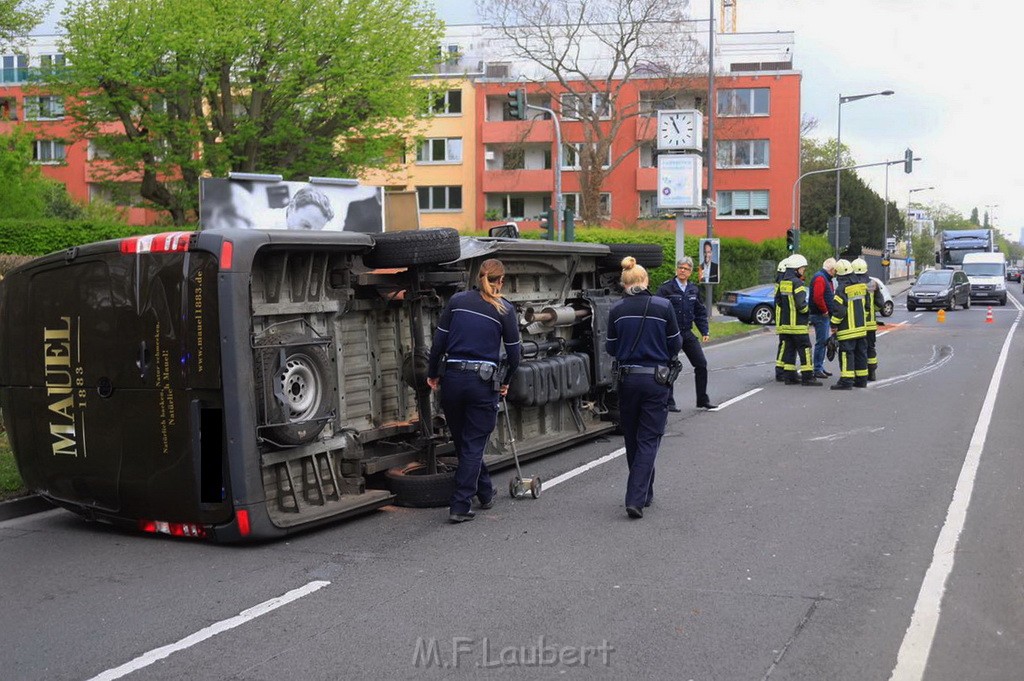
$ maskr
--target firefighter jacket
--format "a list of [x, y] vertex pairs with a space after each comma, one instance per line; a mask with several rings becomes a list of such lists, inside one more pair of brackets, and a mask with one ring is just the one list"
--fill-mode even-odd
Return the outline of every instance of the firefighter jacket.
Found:
[[779, 334], [808, 334], [809, 308], [807, 287], [794, 269], [787, 269], [779, 283], [775, 298], [776, 314], [776, 327]]
[[884, 298], [878, 286], [870, 278], [867, 274], [858, 275], [858, 280], [866, 286], [867, 292], [867, 296], [865, 300], [866, 326], [866, 331], [877, 331], [877, 326], [876, 313], [882, 309], [884, 305]]
[[832, 316], [830, 322], [833, 327], [837, 327], [836, 338], [840, 341], [866, 337], [867, 328], [867, 315], [866, 311], [867, 291], [867, 286], [859, 280], [859, 276], [850, 274], [839, 277], [835, 292]]

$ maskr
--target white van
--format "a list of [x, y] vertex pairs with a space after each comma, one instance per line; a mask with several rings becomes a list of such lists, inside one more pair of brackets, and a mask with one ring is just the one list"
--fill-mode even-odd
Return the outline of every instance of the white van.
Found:
[[972, 300], [997, 300], [1000, 305], [1007, 305], [1007, 290], [1005, 285], [1006, 269], [1007, 264], [1005, 254], [998, 252], [996, 253], [971, 253], [964, 255], [962, 269], [967, 275], [971, 285], [970, 296]]

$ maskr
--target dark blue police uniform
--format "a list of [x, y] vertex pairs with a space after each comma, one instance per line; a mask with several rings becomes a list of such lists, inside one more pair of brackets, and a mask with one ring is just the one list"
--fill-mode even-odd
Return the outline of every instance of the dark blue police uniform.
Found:
[[475, 495], [481, 503], [488, 503], [494, 497], [495, 491], [483, 458], [484, 449], [497, 421], [499, 390], [492, 377], [497, 369], [503, 344], [508, 368], [502, 383], [508, 384], [520, 361], [521, 346], [517, 315], [512, 304], [502, 299], [503, 311], [499, 313], [476, 289], [456, 294], [442, 313], [435, 332], [429, 360], [428, 376], [434, 378], [441, 374], [441, 363], [446, 362], [441, 381], [440, 398], [458, 458], [454, 492], [449, 505], [451, 514], [471, 515], [471, 502]]
[[606, 346], [608, 353], [615, 357], [622, 372], [618, 385], [620, 417], [620, 426], [623, 431], [629, 472], [625, 502], [631, 517], [642, 517], [642, 509], [652, 501], [656, 457], [667, 420], [667, 406], [671, 385], [661, 385], [655, 379], [655, 367], [664, 367], [681, 351], [682, 341], [675, 313], [669, 301], [645, 291], [622, 299], [610, 310]]
[[[692, 329], [695, 324], [702, 338], [710, 333], [706, 309], [701, 299], [699, 287], [690, 282], [682, 283], [676, 276], [661, 285], [655, 294], [666, 299], [671, 303], [677, 319], [682, 338], [682, 350], [694, 370], [696, 397], [696, 404], [698, 408], [710, 405], [710, 400], [707, 392], [708, 376], [707, 363], [699, 338], [693, 334]], [[670, 391], [669, 406], [675, 407], [674, 395]]]

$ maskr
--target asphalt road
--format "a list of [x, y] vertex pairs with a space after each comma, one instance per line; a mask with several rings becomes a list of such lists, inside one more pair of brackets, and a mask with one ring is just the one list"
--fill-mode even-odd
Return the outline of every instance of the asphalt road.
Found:
[[1024, 547], [1017, 520], [1024, 516], [1024, 446], [1019, 419], [1024, 358], [1017, 304], [994, 308], [990, 324], [984, 306], [950, 312], [940, 325], [934, 312], [907, 313], [902, 296], [879, 341], [879, 381], [866, 390], [843, 392], [778, 384], [773, 380], [775, 337], [768, 333], [709, 347], [711, 398], [725, 407], [714, 413], [693, 409], [692, 377], [683, 374], [676, 391], [683, 413], [672, 416], [658, 461], [655, 503], [642, 520], [628, 520], [623, 508], [625, 465], [620, 437], [608, 438], [526, 464], [526, 472], [550, 481], [541, 499], [501, 500], [472, 523], [448, 525], [444, 511], [392, 508], [281, 541], [253, 547], [226, 547], [119, 532], [59, 510], [0, 523], [0, 575], [4, 584], [0, 623], [0, 676], [4, 679], [478, 679], [482, 678], [821, 679], [943, 679], [1019, 679], [1024, 668]]

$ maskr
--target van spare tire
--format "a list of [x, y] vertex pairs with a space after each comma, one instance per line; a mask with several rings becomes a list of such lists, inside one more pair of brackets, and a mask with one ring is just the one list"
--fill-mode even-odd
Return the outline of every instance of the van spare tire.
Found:
[[458, 230], [450, 228], [440, 228], [412, 231], [390, 232], [374, 235], [375, 244], [371, 252], [363, 257], [364, 264], [372, 268], [392, 268], [443, 263], [457, 260], [461, 254], [461, 245]]
[[257, 347], [254, 358], [258, 413], [262, 423], [271, 425], [261, 431], [265, 438], [280, 445], [297, 445], [309, 442], [316, 438], [323, 429], [334, 407], [335, 395], [335, 370], [323, 345], [316, 343], [306, 335], [297, 333], [284, 333], [264, 336], [257, 342], [267, 347]]
[[431, 508], [448, 506], [455, 487], [455, 467], [438, 461], [435, 473], [431, 474], [425, 463], [412, 463], [402, 467], [397, 467], [387, 470], [385, 476], [389, 490], [396, 495], [396, 505], [417, 508]]

